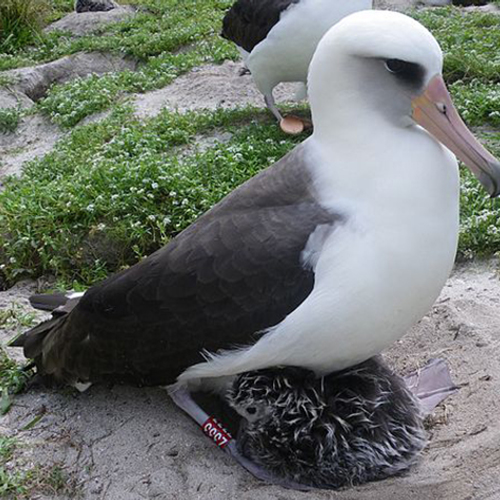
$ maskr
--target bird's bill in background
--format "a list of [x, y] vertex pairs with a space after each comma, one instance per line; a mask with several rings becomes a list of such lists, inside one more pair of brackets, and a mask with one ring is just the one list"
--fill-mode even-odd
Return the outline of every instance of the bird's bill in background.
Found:
[[460, 117], [454, 105], [441, 75], [436, 75], [430, 81], [424, 92], [412, 100], [413, 120], [425, 129], [450, 150], [471, 170], [491, 196], [496, 198], [500, 193], [500, 162], [484, 148], [469, 130]]

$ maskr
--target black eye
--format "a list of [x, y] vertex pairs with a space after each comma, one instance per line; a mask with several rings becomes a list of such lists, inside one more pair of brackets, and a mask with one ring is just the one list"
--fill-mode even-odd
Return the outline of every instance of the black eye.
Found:
[[393, 73], [400, 73], [404, 71], [407, 66], [408, 63], [404, 61], [397, 59], [390, 59], [386, 60], [385, 65], [388, 70]]
[[425, 69], [419, 64], [398, 59], [388, 59], [384, 61], [386, 69], [396, 77], [400, 81], [406, 85], [417, 88], [419, 88], [424, 84]]
[[246, 410], [248, 414], [253, 415], [256, 413], [257, 409], [254, 407], [248, 407]]

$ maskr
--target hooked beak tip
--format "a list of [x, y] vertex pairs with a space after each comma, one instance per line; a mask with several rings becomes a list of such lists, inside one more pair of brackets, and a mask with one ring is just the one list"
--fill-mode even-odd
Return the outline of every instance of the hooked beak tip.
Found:
[[[490, 194], [490, 198], [497, 198], [500, 194], [500, 185], [496, 183], [496, 182], [492, 180], [491, 184], [492, 188], [489, 194]], [[500, 169], [500, 164], [499, 166], [499, 171]]]

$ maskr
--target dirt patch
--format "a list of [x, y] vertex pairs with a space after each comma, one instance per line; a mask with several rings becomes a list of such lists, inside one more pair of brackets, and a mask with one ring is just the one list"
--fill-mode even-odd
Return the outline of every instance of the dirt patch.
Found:
[[500, 7], [494, 4], [488, 4], [486, 5], [476, 6], [472, 5], [464, 8], [467, 11], [476, 11], [495, 14], [499, 15], [500, 13]]
[[[264, 100], [262, 95], [254, 85], [250, 74], [241, 75], [242, 63], [227, 61], [220, 65], [206, 65], [195, 69], [178, 78], [171, 84], [155, 91], [137, 95], [133, 101], [138, 116], [142, 118], [154, 116], [163, 108], [184, 112], [199, 109], [204, 109], [231, 108], [249, 106], [265, 107]], [[293, 101], [299, 85], [292, 83], [278, 85], [273, 93], [278, 103]]]
[[21, 123], [15, 132], [10, 134], [0, 134], [0, 189], [2, 189], [2, 179], [11, 175], [20, 175], [25, 162], [41, 157], [51, 151], [58, 139], [62, 137], [63, 133], [58, 127], [42, 116], [38, 115], [24, 117]]
[[[175, 407], [162, 389], [119, 386], [94, 386], [81, 395], [72, 391], [36, 388], [16, 398], [13, 409], [0, 420], [4, 432], [18, 437], [28, 445], [24, 452], [30, 461], [44, 465], [59, 463], [81, 487], [84, 499], [129, 500], [142, 498], [223, 500], [227, 499], [300, 500], [307, 498], [341, 500], [401, 500], [403, 491], [406, 500], [446, 499], [463, 500], [500, 498], [500, 433], [500, 284], [497, 261], [459, 267], [450, 279], [431, 312], [406, 336], [387, 353], [388, 360], [402, 373], [412, 370], [434, 357], [443, 357], [449, 362], [455, 381], [462, 389], [437, 409], [429, 432], [430, 442], [419, 464], [404, 476], [338, 492], [319, 491], [307, 494], [285, 490], [258, 482], [212, 444], [190, 420]], [[27, 282], [0, 295], [0, 305], [14, 301], [26, 307], [26, 298], [35, 285]], [[41, 420], [30, 430], [20, 430], [40, 411], [44, 412]], [[13, 333], [3, 330], [0, 338], [5, 339]]]

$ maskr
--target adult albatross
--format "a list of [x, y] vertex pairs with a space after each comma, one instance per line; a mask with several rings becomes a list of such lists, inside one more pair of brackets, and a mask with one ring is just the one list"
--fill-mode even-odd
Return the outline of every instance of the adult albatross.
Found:
[[66, 382], [91, 382], [113, 377], [134, 379], [143, 383], [177, 384], [187, 388], [211, 388], [238, 373], [280, 365], [304, 367], [320, 375], [358, 364], [388, 347], [427, 312], [439, 294], [453, 266], [458, 238], [459, 179], [456, 155], [470, 167], [492, 197], [500, 193], [500, 163], [477, 142], [459, 118], [441, 76], [442, 53], [434, 37], [416, 21], [397, 12], [363, 11], [347, 17], [330, 30], [320, 43], [311, 64], [309, 86], [314, 133], [281, 160], [240, 186], [164, 247], [136, 265], [114, 275], [56, 310], [53, 318], [21, 336], [14, 345], [24, 345], [26, 357], [35, 358], [39, 371]]
[[273, 89], [280, 82], [306, 82], [309, 65], [319, 41], [328, 30], [342, 18], [354, 12], [372, 8], [372, 0], [237, 0], [224, 16], [221, 36], [235, 43], [243, 57], [244, 63], [251, 73], [256, 86], [263, 95], [267, 106], [277, 119], [282, 129], [288, 133], [299, 133], [304, 129], [304, 122], [292, 116], [283, 118], [274, 101]]

